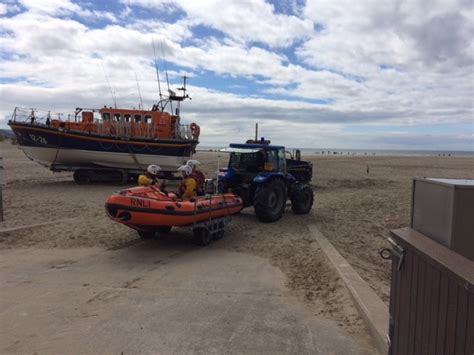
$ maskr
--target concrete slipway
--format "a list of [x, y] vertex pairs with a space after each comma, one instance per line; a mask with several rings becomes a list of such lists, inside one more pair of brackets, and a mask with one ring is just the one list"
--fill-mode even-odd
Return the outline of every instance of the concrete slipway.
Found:
[[94, 354], [222, 353], [361, 354], [373, 353], [373, 349], [366, 349], [344, 333], [335, 323], [315, 316], [309, 312], [290, 295], [284, 285], [284, 275], [265, 259], [245, 254], [209, 248], [197, 249], [190, 245], [160, 245], [147, 242], [140, 242], [123, 249], [106, 251], [98, 248], [76, 249], [24, 249], [4, 250], [0, 252], [1, 297], [0, 308], [0, 353]]

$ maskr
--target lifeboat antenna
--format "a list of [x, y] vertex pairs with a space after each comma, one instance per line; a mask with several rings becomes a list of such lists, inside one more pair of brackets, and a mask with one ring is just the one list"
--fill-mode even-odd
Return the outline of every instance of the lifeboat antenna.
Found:
[[135, 73], [135, 74], [137, 85], [140, 101], [142, 111], [143, 109], [143, 103], [141, 93], [140, 87], [138, 79], [136, 72]]
[[[163, 49], [163, 44], [161, 41], [160, 43], [162, 55], [162, 60], [165, 67], [165, 72], [167, 84], [167, 86], [169, 98], [176, 95], [175, 94], [172, 90], [170, 90], [168, 74], [166, 62]], [[173, 109], [172, 102], [173, 101], [169, 100], [171, 111], [173, 114]]]
[[107, 74], [103, 65], [102, 66], [106, 80], [112, 99], [114, 103], [114, 108], [117, 108], [117, 105], [115, 93], [112, 90], [112, 88], [109, 81]]
[[159, 75], [159, 71], [157, 61], [155, 46], [154, 38], [152, 36], [152, 41], [154, 56], [154, 61], [157, 78], [158, 88], [159, 92], [159, 96], [160, 100], [159, 99], [160, 104], [162, 107], [162, 112], [164, 108], [162, 105], [162, 95], [160, 81]]
[[187, 98], [192, 99], [186, 93], [186, 82], [188, 78], [185, 73], [182, 78], [183, 78], [183, 85], [182, 87], [177, 89], [178, 90], [183, 91], [182, 98], [182, 99], [186, 99]]

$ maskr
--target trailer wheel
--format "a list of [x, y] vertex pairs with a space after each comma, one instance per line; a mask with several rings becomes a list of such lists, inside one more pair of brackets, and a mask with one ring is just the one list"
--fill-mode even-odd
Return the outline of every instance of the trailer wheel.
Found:
[[224, 228], [224, 222], [220, 222], [218, 226], [218, 231], [214, 232], [212, 236], [214, 240], [218, 240], [223, 238], [225, 233]]
[[312, 207], [314, 200], [314, 196], [312, 188], [306, 184], [304, 185], [300, 185], [295, 187], [291, 197], [292, 209], [295, 214], [308, 214]]
[[197, 245], [205, 246], [211, 243], [212, 239], [212, 236], [208, 229], [203, 227], [198, 227], [193, 230], [194, 243]]
[[257, 187], [254, 198], [254, 207], [257, 218], [261, 221], [265, 223], [275, 222], [281, 218], [284, 212], [286, 203], [287, 196], [285, 183], [279, 179], [274, 179], [262, 186]]

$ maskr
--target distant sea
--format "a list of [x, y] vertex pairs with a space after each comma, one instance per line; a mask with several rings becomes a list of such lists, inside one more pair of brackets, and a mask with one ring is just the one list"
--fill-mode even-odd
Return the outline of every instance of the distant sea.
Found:
[[302, 154], [331, 155], [368, 155], [391, 156], [474, 156], [474, 151], [460, 151], [438, 150], [385, 150], [363, 149], [316, 149], [302, 148], [301, 150]]
[[[396, 150], [374, 149], [348, 149], [326, 148], [299, 148], [303, 155], [315, 155], [346, 156], [350, 155], [357, 156], [430, 156], [444, 156], [467, 157], [474, 157], [474, 151], [461, 151], [439, 150]], [[202, 151], [217, 150], [223, 148], [222, 146], [198, 146], [198, 151]], [[287, 148], [287, 150], [291, 151], [296, 148]]]

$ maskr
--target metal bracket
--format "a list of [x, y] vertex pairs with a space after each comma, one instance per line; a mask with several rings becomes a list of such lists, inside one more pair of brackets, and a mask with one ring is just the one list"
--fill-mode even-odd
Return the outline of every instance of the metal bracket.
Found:
[[389, 243], [393, 246], [392, 247], [391, 254], [398, 258], [397, 271], [401, 269], [404, 259], [405, 253], [405, 249], [400, 245], [395, 242], [392, 238], [388, 238]]

